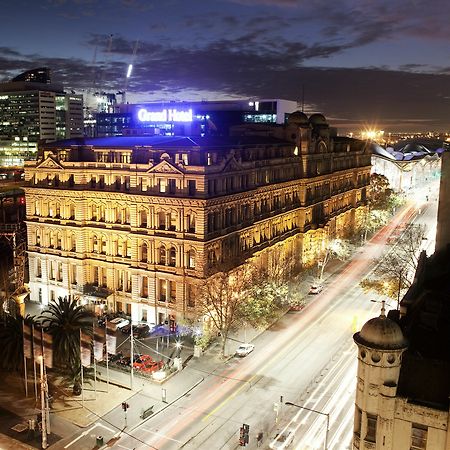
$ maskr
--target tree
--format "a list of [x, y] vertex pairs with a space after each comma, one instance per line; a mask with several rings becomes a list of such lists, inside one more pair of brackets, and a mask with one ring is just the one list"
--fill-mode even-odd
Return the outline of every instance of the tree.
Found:
[[369, 200], [370, 205], [371, 209], [386, 209], [389, 205], [389, 199], [393, 192], [390, 187], [389, 180], [384, 175], [373, 173], [370, 177]]
[[252, 282], [254, 267], [248, 264], [235, 268], [225, 269], [210, 276], [200, 290], [199, 295], [199, 309], [201, 313], [215, 330], [221, 339], [221, 355], [225, 356], [225, 348], [229, 333], [239, 325], [243, 323], [241, 304], [245, 299]]
[[426, 229], [424, 225], [410, 224], [399, 237], [397, 241], [377, 262], [376, 268], [370, 278], [366, 278], [360, 282], [361, 287], [366, 291], [373, 291], [396, 300], [399, 302], [401, 295], [412, 283], [419, 259], [421, 245], [425, 237]]
[[318, 277], [319, 281], [322, 281], [325, 268], [331, 260], [336, 259], [343, 261], [347, 260], [351, 255], [353, 247], [348, 241], [341, 239], [333, 239], [327, 243], [326, 249], [318, 255], [317, 261], [318, 261], [319, 272]]
[[83, 306], [78, 306], [76, 301], [66, 297], [59, 297], [57, 301], [50, 304], [40, 317], [42, 321], [42, 326], [47, 328], [53, 339], [53, 343], [54, 359], [55, 365], [63, 374], [70, 375], [74, 368], [80, 368], [80, 329], [86, 333], [92, 333], [93, 319], [94, 315]]

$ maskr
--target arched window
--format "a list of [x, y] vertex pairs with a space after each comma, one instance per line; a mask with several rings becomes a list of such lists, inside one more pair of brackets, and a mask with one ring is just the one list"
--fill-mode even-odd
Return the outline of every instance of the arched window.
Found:
[[187, 267], [191, 269], [194, 269], [195, 267], [195, 251], [191, 249], [187, 253]]
[[36, 246], [40, 246], [41, 244], [41, 234], [40, 230], [36, 230], [36, 242], [35, 240]]
[[75, 218], [75, 206], [72, 204], [70, 204], [69, 207], [69, 219], [74, 220]]
[[169, 253], [169, 266], [174, 267], [176, 266], [176, 249], [173, 247], [171, 247]]
[[147, 243], [143, 242], [141, 246], [141, 261], [144, 262], [148, 262], [148, 248]]
[[164, 265], [166, 265], [166, 250], [164, 246], [161, 246], [159, 250], [159, 264]]

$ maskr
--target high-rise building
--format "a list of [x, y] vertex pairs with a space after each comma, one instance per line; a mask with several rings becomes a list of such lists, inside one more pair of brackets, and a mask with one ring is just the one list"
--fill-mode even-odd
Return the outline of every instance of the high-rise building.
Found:
[[358, 347], [358, 369], [353, 441], [353, 450], [448, 450], [450, 443], [450, 251], [450, 216], [449, 212], [450, 154], [445, 151], [442, 155], [442, 169], [435, 254], [428, 257], [424, 251], [420, 258], [413, 283], [401, 301], [399, 311], [393, 310], [386, 316], [383, 306], [380, 317], [369, 320], [353, 338]]
[[365, 210], [366, 192], [370, 177], [370, 152], [362, 141], [336, 136], [322, 115], [307, 116], [296, 111], [285, 125], [247, 125], [237, 128], [229, 137], [137, 136], [68, 140], [41, 145], [37, 160], [25, 164], [27, 220], [31, 300], [46, 304], [60, 296], [67, 295], [129, 314], [133, 319], [158, 323], [196, 317], [196, 288], [211, 272], [227, 262], [238, 265], [250, 259], [266, 264], [272, 258], [288, 257], [289, 264], [296, 266], [311, 264], [329, 239], [349, 235]]
[[9, 82], [0, 84], [0, 166], [21, 166], [25, 160], [36, 158], [38, 142], [49, 142], [64, 138], [83, 137], [83, 105], [82, 96], [64, 93], [62, 84], [50, 82], [50, 70], [45, 68], [25, 72]]

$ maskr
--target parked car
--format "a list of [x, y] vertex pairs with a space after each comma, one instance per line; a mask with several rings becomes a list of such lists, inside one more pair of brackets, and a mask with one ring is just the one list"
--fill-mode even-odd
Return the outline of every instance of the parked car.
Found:
[[128, 356], [123, 356], [117, 360], [116, 363], [117, 364], [122, 366], [126, 366], [127, 367], [131, 365], [131, 358]]
[[136, 325], [133, 325], [133, 335], [137, 337], [138, 338], [142, 338], [147, 337], [150, 332], [150, 327], [146, 324], [140, 324]]
[[310, 295], [316, 295], [320, 293], [323, 289], [323, 286], [319, 284], [313, 284], [310, 288], [309, 292], [307, 293]]
[[131, 324], [127, 324], [120, 328], [121, 332], [125, 334], [130, 334], [131, 328]]
[[142, 355], [141, 355], [134, 361], [133, 366], [133, 368], [138, 369], [143, 369], [145, 365], [150, 363], [154, 361], [153, 360], [151, 356], [146, 354]]
[[236, 356], [238, 356], [242, 357], [246, 356], [253, 351], [255, 346], [252, 344], [242, 344], [237, 348], [236, 352]]
[[163, 362], [161, 361], [151, 361], [144, 365], [145, 366], [140, 369], [141, 370], [146, 373], [152, 373], [161, 369], [163, 365]]
[[294, 439], [295, 435], [295, 430], [290, 428], [284, 430], [280, 433], [277, 433], [269, 445], [270, 450], [271, 449], [277, 449], [279, 450], [284, 449], [291, 445]]
[[127, 319], [119, 317], [116, 318], [111, 320], [110, 322], [117, 325], [117, 329], [120, 329], [127, 325], [129, 325], [130, 321]]

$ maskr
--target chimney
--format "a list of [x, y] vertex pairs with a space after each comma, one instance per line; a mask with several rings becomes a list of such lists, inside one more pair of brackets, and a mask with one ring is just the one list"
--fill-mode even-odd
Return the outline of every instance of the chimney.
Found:
[[448, 151], [443, 151], [441, 159], [441, 171], [440, 188], [438, 209], [437, 222], [436, 243], [435, 252], [442, 251], [450, 244], [450, 155]]

